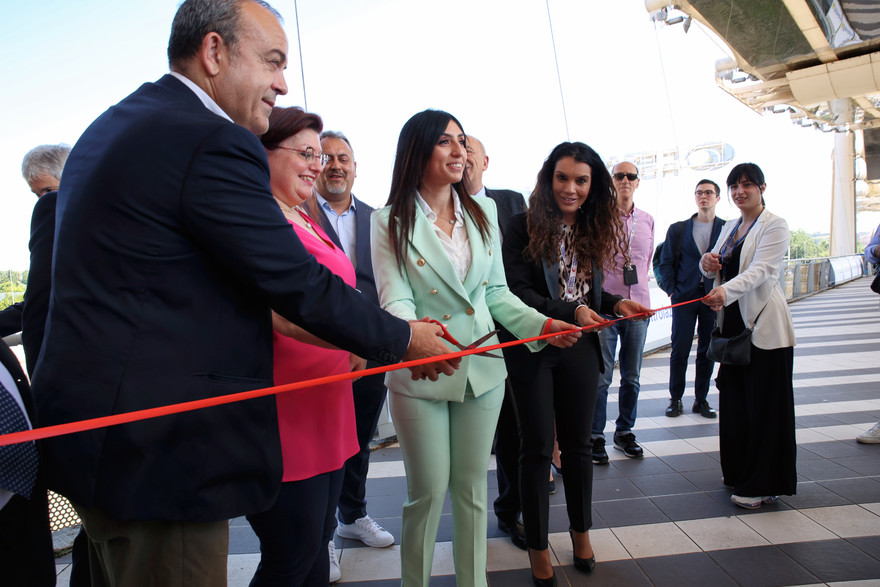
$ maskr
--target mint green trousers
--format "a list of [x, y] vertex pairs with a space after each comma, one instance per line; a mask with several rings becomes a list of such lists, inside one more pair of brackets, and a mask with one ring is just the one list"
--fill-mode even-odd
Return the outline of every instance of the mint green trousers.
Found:
[[457, 587], [483, 587], [487, 585], [487, 474], [492, 442], [504, 394], [504, 383], [475, 399], [469, 386], [462, 403], [418, 399], [394, 393], [389, 394], [390, 409], [401, 448], [406, 472], [408, 497], [403, 507], [401, 545], [402, 587], [420, 587], [429, 585], [435, 545], [443, 504], [448, 489], [451, 499], [453, 523], [453, 553]]

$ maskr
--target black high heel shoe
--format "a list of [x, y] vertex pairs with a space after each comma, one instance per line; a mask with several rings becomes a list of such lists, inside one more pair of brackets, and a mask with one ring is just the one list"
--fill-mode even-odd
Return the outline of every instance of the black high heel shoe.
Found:
[[574, 531], [570, 529], [569, 531], [572, 542], [573, 551], [574, 567], [581, 572], [588, 574], [592, 572], [596, 565], [595, 556], [588, 558], [581, 558], [574, 554], [575, 550]]
[[[531, 577], [533, 584], [537, 587], [557, 587], [557, 579], [554, 570], [553, 573], [549, 578], [545, 578], [541, 579], [536, 577], [532, 572]], [[529, 557], [530, 567], [532, 566], [531, 559], [531, 548], [528, 552]]]

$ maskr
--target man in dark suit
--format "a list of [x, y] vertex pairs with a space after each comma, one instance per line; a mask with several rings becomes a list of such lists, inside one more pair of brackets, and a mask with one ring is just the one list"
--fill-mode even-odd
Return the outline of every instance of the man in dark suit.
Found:
[[[52, 540], [50, 531], [47, 492], [42, 473], [37, 469], [35, 460], [29, 461], [27, 456], [17, 452], [19, 444], [0, 448], [0, 460], [3, 464], [0, 474], [0, 584], [28, 587], [54, 586], [56, 573]], [[11, 352], [4, 342], [0, 340], [0, 434], [28, 430], [27, 421], [34, 425], [34, 409], [30, 389], [17, 357]], [[36, 459], [35, 451], [30, 458]]]
[[[38, 146], [30, 150], [22, 159], [22, 175], [31, 190], [39, 199], [34, 209], [31, 224], [31, 248], [33, 245], [35, 222], [45, 217], [46, 210], [52, 207], [52, 219], [54, 223], [54, 196], [44, 203], [40, 203], [44, 196], [58, 189], [64, 165], [71, 149], [65, 144], [51, 145], [47, 144]], [[0, 312], [0, 337], [5, 337], [21, 331], [24, 312], [24, 301], [12, 305]], [[48, 287], [43, 288], [44, 283], [33, 284], [33, 275], [29, 271], [28, 286], [32, 298], [39, 298], [33, 305], [38, 306], [45, 302], [43, 317], [48, 305], [47, 301], [49, 293]], [[32, 375], [34, 362], [28, 360], [28, 374]], [[42, 338], [42, 324], [39, 324], [39, 331]], [[51, 245], [49, 250], [49, 261], [51, 261]], [[36, 361], [35, 352], [31, 360]], [[25, 299], [30, 295], [26, 292]], [[54, 231], [54, 224], [50, 230]], [[39, 346], [34, 350], [39, 351]]]
[[[83, 134], [70, 154], [58, 195], [52, 292], [44, 342], [32, 384], [43, 426], [272, 386], [271, 309], [322, 339], [382, 364], [447, 351], [437, 336], [441, 329], [423, 322], [410, 324], [393, 318], [314, 260], [296, 237], [271, 195], [266, 154], [255, 135], [265, 132], [275, 97], [288, 91], [283, 76], [288, 46], [277, 11], [257, 0], [185, 0], [174, 18], [168, 52], [171, 74], [143, 86], [99, 117]], [[49, 487], [71, 499], [89, 536], [93, 569], [115, 584], [225, 585], [229, 518], [269, 508], [279, 491], [282, 472], [275, 399], [268, 397], [50, 439], [44, 445]], [[426, 374], [453, 373], [453, 363], [435, 363]]]
[[[378, 306], [378, 296], [372, 267], [370, 244], [370, 218], [374, 209], [353, 195], [352, 188], [356, 175], [357, 165], [350, 142], [341, 132], [325, 131], [321, 133], [322, 152], [329, 158], [315, 184], [315, 194], [308, 203], [310, 211], [337, 246], [341, 247], [350, 259], [356, 271], [356, 288]], [[394, 537], [367, 515], [365, 486], [369, 467], [370, 443], [375, 434], [387, 391], [384, 384], [384, 373], [359, 378], [352, 384], [359, 451], [345, 462], [343, 482], [338, 505], [338, 535], [343, 538], [356, 539], [371, 547], [386, 547], [394, 544]], [[338, 580], [341, 576], [332, 541], [329, 555], [331, 559], [331, 582]], [[367, 368], [375, 367], [375, 362], [367, 363]]]
[[[494, 502], [494, 509], [500, 530], [509, 535], [513, 544], [519, 548], [526, 549], [526, 543], [519, 517], [521, 510], [519, 487], [519, 464], [520, 442], [517, 416], [511, 388], [508, 379], [497, 426], [494, 450], [496, 457], [496, 472], [499, 495]], [[515, 215], [526, 210], [525, 201], [522, 194], [516, 191], [499, 189], [487, 189], [482, 182], [483, 173], [488, 169], [489, 160], [482, 142], [474, 136], [468, 136], [466, 144], [467, 156], [465, 175], [468, 189], [474, 197], [487, 196], [495, 201], [498, 216], [497, 220], [502, 239], [511, 218]]]
[[[673, 304], [702, 298], [713, 288], [712, 282], [705, 280], [699, 268], [699, 263], [703, 254], [713, 248], [725, 222], [715, 216], [715, 207], [720, 199], [719, 186], [713, 181], [705, 179], [696, 184], [695, 201], [699, 210], [690, 219], [675, 223], [669, 227], [661, 253], [659, 269], [661, 287], [670, 297]], [[688, 359], [692, 347], [695, 325], [698, 336], [695, 383], [695, 401], [691, 410], [707, 418], [715, 418], [717, 414], [707, 401], [707, 397], [714, 364], [706, 355], [715, 318], [714, 312], [703, 303], [693, 303], [673, 308], [672, 317], [670, 368], [669, 382], [670, 402], [666, 410], [666, 416], [677, 417], [684, 411], [682, 403]]]

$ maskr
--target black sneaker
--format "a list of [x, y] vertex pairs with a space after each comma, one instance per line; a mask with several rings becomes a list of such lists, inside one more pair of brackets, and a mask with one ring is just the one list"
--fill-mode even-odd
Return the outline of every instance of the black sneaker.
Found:
[[680, 400], [671, 399], [669, 405], [664, 412], [667, 417], [676, 417], [680, 416], [683, 412], [683, 408], [682, 401]]
[[609, 463], [609, 458], [605, 448], [605, 438], [592, 438], [592, 460], [593, 464], [602, 465]]
[[627, 457], [632, 458], [643, 458], [643, 449], [637, 444], [635, 435], [630, 432], [628, 433], [614, 436], [614, 444], [616, 448], [624, 452]]
[[701, 414], [705, 418], [713, 419], [717, 417], [717, 414], [707, 401], [704, 400], [695, 402], [692, 408], [693, 413], [697, 413]]

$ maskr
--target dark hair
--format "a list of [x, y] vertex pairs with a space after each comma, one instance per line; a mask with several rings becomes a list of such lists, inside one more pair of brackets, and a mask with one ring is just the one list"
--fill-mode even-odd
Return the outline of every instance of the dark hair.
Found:
[[[389, 223], [390, 245], [395, 254], [399, 269], [403, 267], [406, 244], [410, 241], [414, 223], [416, 207], [415, 198], [426, 168], [439, 138], [445, 131], [450, 121], [455, 122], [463, 132], [463, 127], [455, 117], [444, 111], [428, 109], [412, 116], [403, 126], [398, 141], [389, 196], [387, 203], [390, 207]], [[467, 192], [464, 176], [462, 180], [452, 185], [459, 197], [463, 211], [476, 223], [484, 243], [489, 237], [489, 222], [483, 210]]]
[[[759, 186], [765, 185], [765, 178], [763, 172], [757, 164], [748, 162], [736, 165], [731, 171], [727, 178], [727, 185], [728, 189], [739, 182], [743, 177]], [[762, 192], [761, 200], [763, 205], [766, 205]]]
[[701, 180], [697, 182], [695, 188], [702, 184], [710, 184], [714, 187], [716, 194], [720, 196], [720, 186], [715, 182], [709, 179], [701, 179]]
[[56, 145], [40, 145], [30, 150], [23, 158], [21, 169], [23, 178], [29, 183], [42, 175], [49, 175], [60, 181], [63, 169], [72, 147], [65, 144], [58, 144]]
[[290, 137], [295, 135], [304, 130], [310, 129], [318, 133], [322, 132], [323, 124], [321, 118], [317, 114], [305, 112], [302, 108], [295, 106], [291, 107], [273, 107], [268, 118], [269, 125], [267, 131], [260, 137], [260, 141], [267, 150], [275, 150], [280, 143]]
[[281, 15], [264, 0], [185, 0], [180, 6], [173, 20], [167, 51], [170, 68], [179, 67], [183, 61], [196, 55], [205, 36], [215, 31], [229, 47], [231, 52], [235, 52], [240, 31], [241, 8], [245, 2], [253, 2], [267, 9], [281, 21]]
[[[623, 254], [623, 228], [616, 202], [616, 195], [608, 169], [597, 153], [589, 146], [580, 142], [564, 142], [554, 148], [538, 173], [536, 185], [530, 196], [527, 214], [529, 242], [524, 254], [527, 259], [536, 262], [542, 261], [559, 262], [559, 239], [561, 234], [562, 214], [553, 195], [553, 179], [558, 161], [567, 157], [589, 165], [591, 170], [591, 184], [587, 199], [579, 210], [574, 227], [575, 237], [575, 254], [582, 259], [591, 259], [600, 266], [609, 265], [616, 254]], [[591, 264], [584, 263], [585, 274], [590, 274], [592, 270]]]

